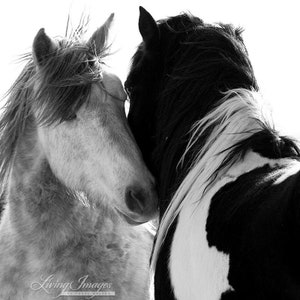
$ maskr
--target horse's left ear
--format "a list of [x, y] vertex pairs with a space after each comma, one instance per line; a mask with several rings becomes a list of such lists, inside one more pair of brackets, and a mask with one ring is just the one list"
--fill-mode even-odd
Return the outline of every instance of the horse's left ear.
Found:
[[105, 49], [108, 35], [108, 32], [110, 28], [114, 18], [114, 13], [112, 13], [103, 25], [95, 31], [91, 37], [88, 42], [88, 46], [89, 45], [95, 49], [97, 55], [98, 55]]
[[157, 24], [153, 18], [150, 13], [141, 6], [138, 8], [140, 9], [139, 26], [139, 30], [145, 44], [148, 49], [151, 49], [159, 44], [159, 29], [157, 25]]
[[46, 62], [49, 57], [54, 53], [56, 49], [56, 45], [54, 41], [48, 36], [46, 34], [44, 28], [43, 28], [41, 29], [40, 29], [35, 38], [33, 44], [33, 56], [35, 61], [38, 66], [43, 66]]

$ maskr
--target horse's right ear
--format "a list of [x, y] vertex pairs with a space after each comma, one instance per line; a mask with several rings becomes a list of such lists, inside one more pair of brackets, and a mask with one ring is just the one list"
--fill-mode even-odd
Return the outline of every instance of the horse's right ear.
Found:
[[95, 31], [89, 40], [87, 44], [91, 47], [94, 48], [95, 52], [96, 55], [100, 55], [103, 50], [105, 50], [108, 37], [109, 30], [113, 22], [114, 18], [114, 13], [112, 13], [103, 25]]
[[149, 12], [145, 10], [141, 5], [139, 8], [140, 9], [139, 26], [139, 30], [143, 39], [144, 42], [147, 48], [151, 48], [156, 46], [159, 42], [159, 30], [157, 25], [155, 21]]
[[49, 37], [46, 34], [44, 28], [43, 28], [38, 31], [38, 32], [34, 40], [33, 45], [33, 56], [35, 61], [38, 66], [42, 66], [46, 63], [48, 58], [54, 53], [56, 49], [56, 45], [54, 41]]

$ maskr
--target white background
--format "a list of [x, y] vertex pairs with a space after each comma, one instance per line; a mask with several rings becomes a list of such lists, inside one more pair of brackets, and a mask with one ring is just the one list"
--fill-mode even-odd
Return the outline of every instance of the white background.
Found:
[[112, 33], [113, 47], [117, 52], [111, 56], [108, 62], [114, 72], [124, 81], [127, 73], [130, 59], [141, 39], [138, 32], [138, 6], [142, 5], [157, 19], [177, 14], [183, 11], [189, 11], [201, 18], [206, 22], [216, 22], [231, 23], [237, 26], [242, 26], [245, 30], [243, 35], [261, 91], [264, 97], [271, 105], [276, 126], [282, 133], [300, 138], [300, 119], [299, 115], [300, 103], [299, 89], [300, 85], [300, 16], [299, 1], [295, 0], [278, 1], [264, 0], [239, 1], [229, 0], [162, 0], [158, 1], [150, 0], [104, 0], [79, 1], [73, 0], [23, 1], [22, 0], [0, 1], [0, 35], [1, 39], [0, 56], [0, 93], [2, 97], [21, 71], [22, 64], [15, 62], [19, 55], [30, 50], [35, 35], [42, 26], [50, 36], [64, 36], [67, 18], [69, 12], [75, 26], [83, 10], [91, 16], [90, 28], [91, 32], [103, 23], [111, 12], [115, 12], [115, 21]]

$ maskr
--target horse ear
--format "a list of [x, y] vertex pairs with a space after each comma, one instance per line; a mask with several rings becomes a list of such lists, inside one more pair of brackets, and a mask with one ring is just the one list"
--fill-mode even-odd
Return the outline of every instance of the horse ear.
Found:
[[97, 55], [98, 55], [105, 49], [108, 35], [108, 33], [114, 18], [114, 13], [112, 13], [103, 25], [95, 31], [91, 37], [88, 42], [88, 45], [93, 46], [95, 50]]
[[149, 12], [145, 10], [141, 5], [139, 8], [140, 9], [139, 26], [139, 30], [143, 39], [143, 40], [148, 48], [158, 44], [159, 40], [159, 30], [157, 25], [155, 21]]
[[44, 28], [43, 28], [38, 31], [38, 32], [34, 40], [33, 45], [33, 56], [38, 66], [43, 66], [46, 62], [49, 57], [54, 53], [56, 49], [56, 45], [54, 41], [49, 37], [46, 34]]

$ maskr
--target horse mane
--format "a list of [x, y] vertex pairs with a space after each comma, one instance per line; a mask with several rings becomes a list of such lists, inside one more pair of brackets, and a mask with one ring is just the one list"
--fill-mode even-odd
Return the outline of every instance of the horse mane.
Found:
[[[47, 62], [41, 67], [36, 67], [32, 53], [27, 53], [21, 56], [21, 60], [27, 62], [21, 73], [6, 94], [7, 100], [5, 104], [2, 108], [2, 112], [0, 120], [0, 183], [2, 191], [5, 189], [6, 181], [19, 138], [25, 133], [25, 126], [34, 118], [32, 114], [33, 110], [37, 112], [35, 124], [50, 125], [56, 122], [61, 122], [70, 119], [83, 103], [88, 100], [92, 83], [98, 81], [102, 78], [101, 67], [103, 60], [109, 53], [109, 46], [105, 42], [103, 48], [99, 55], [97, 55], [93, 45], [87, 45], [83, 40], [83, 35], [86, 31], [87, 22], [82, 18], [79, 25], [73, 30], [67, 26], [66, 37], [62, 38], [56, 40], [57, 46], [55, 53], [47, 58]], [[107, 35], [103, 39], [107, 40]]]
[[[157, 111], [159, 123], [158, 128], [162, 129], [161, 132], [161, 137], [171, 136], [179, 122], [185, 123], [186, 116], [194, 110], [197, 114], [193, 120], [200, 119], [208, 113], [218, 100], [222, 98], [224, 92], [238, 88], [244, 88], [257, 91], [258, 87], [254, 75], [252, 66], [246, 49], [241, 36], [242, 31], [241, 27], [236, 29], [231, 25], [227, 24], [222, 24], [212, 25], [203, 23], [200, 19], [185, 14], [160, 22], [161, 32], [167, 30], [180, 38], [178, 47], [174, 44], [164, 55], [166, 59], [165, 64], [167, 68], [168, 75], [164, 83], [164, 89], [160, 95], [158, 101], [161, 106]], [[156, 151], [161, 153], [159, 144]], [[190, 23], [185, 32], [186, 23]], [[187, 121], [190, 127], [190, 115]], [[159, 136], [157, 140], [162, 140]]]

